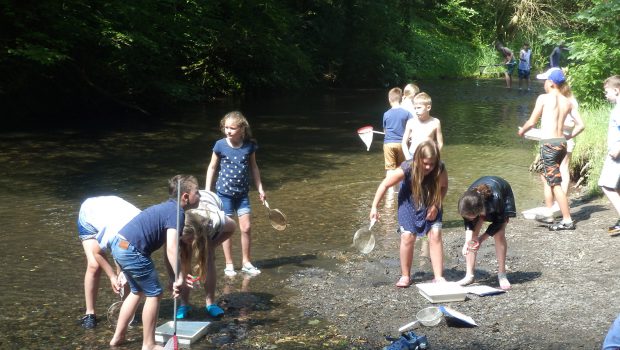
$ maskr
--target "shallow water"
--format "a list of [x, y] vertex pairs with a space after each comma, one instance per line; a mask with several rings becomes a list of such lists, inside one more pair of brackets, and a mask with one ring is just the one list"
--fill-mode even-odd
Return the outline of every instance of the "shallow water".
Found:
[[[253, 260], [264, 271], [258, 278], [219, 279], [217, 293], [224, 305], [234, 305], [212, 343], [202, 342], [192, 347], [200, 349], [243, 340], [249, 328], [269, 331], [303, 329], [308, 323], [303, 311], [288, 306], [287, 299], [296, 297], [294, 291], [287, 289], [284, 280], [302, 267], [330, 267], [334, 260], [321, 259], [321, 252], [328, 250], [350, 250], [353, 233], [368, 222], [368, 212], [375, 191], [384, 174], [380, 134], [368, 152], [355, 131], [367, 123], [380, 130], [382, 113], [388, 108], [386, 90], [331, 91], [333, 92], [295, 98], [277, 98], [234, 105], [221, 103], [171, 113], [166, 120], [149, 125], [93, 130], [61, 130], [0, 134], [0, 169], [5, 175], [0, 180], [0, 239], [3, 289], [0, 304], [0, 348], [105, 348], [113, 332], [105, 319], [105, 310], [118, 298], [109, 291], [107, 279], [102, 279], [98, 305], [100, 323], [95, 332], [85, 332], [77, 325], [85, 307], [82, 287], [85, 261], [75, 226], [79, 204], [87, 197], [104, 194], [117, 194], [143, 209], [166, 199], [166, 180], [177, 172], [195, 174], [202, 185], [213, 144], [220, 136], [217, 126], [220, 116], [232, 109], [240, 109], [247, 115], [260, 147], [257, 156], [263, 182], [272, 208], [280, 208], [288, 217], [290, 225], [285, 231], [275, 231], [268, 223], [266, 209], [260, 206], [256, 192], [251, 193], [253, 208]], [[517, 127], [527, 119], [537, 94], [504, 89], [502, 80], [470, 81], [421, 81], [421, 87], [433, 97], [432, 115], [441, 119], [445, 144], [442, 156], [449, 172], [449, 191], [445, 203], [444, 226], [448, 230], [459, 228], [462, 223], [456, 213], [456, 200], [469, 184], [482, 175], [496, 175], [506, 178], [513, 186], [519, 211], [538, 205], [542, 199], [540, 180], [527, 171], [533, 157], [533, 143], [516, 137]], [[385, 234], [394, 230], [393, 207], [382, 208], [383, 219], [374, 230]], [[133, 329], [129, 335], [131, 342], [123, 348], [136, 349], [141, 345], [141, 331]], [[162, 303], [160, 323], [171, 319], [171, 301], [166, 297]], [[239, 265], [239, 233], [234, 236], [234, 251]], [[193, 303], [201, 305], [202, 293], [192, 293]], [[158, 252], [154, 259], [160, 264], [161, 258]], [[223, 261], [218, 250], [218, 265]]]

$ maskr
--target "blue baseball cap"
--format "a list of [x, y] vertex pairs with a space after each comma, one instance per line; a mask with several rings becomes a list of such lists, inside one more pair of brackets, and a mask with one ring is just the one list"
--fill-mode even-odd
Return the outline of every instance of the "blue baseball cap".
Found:
[[556, 67], [552, 68], [551, 68], [544, 73], [540, 74], [537, 75], [537, 79], [547, 80], [551, 80], [552, 82], [556, 84], [560, 84], [565, 83], [566, 79], [561, 69]]

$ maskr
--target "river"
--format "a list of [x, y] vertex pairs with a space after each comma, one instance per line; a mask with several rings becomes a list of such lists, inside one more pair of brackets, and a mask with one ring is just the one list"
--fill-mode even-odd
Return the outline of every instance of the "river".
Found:
[[[85, 258], [75, 230], [79, 205], [86, 197], [114, 193], [142, 208], [165, 200], [167, 179], [177, 173], [195, 174], [202, 186], [213, 143], [221, 136], [218, 129], [219, 119], [228, 111], [239, 108], [247, 116], [259, 145], [257, 157], [262, 179], [271, 207], [281, 209], [288, 217], [290, 226], [283, 232], [271, 228], [255, 191], [251, 193], [253, 208], [253, 261], [264, 273], [254, 278], [218, 279], [218, 296], [222, 302], [245, 300], [251, 304], [226, 316], [213, 331], [220, 334], [213, 342], [201, 341], [191, 348], [205, 349], [226, 343], [242, 342], [247, 335], [241, 326], [231, 333], [228, 324], [246, 321], [245, 327], [276, 333], [280, 330], [302, 329], [307, 322], [302, 311], [289, 306], [285, 301], [296, 296], [295, 291], [288, 289], [285, 282], [295, 271], [308, 266], [330, 266], [333, 262], [320, 256], [324, 250], [351, 250], [352, 233], [368, 222], [368, 213], [375, 189], [384, 175], [381, 138], [378, 134], [368, 152], [356, 132], [357, 128], [369, 124], [380, 130], [382, 113], [389, 108], [386, 90], [342, 90], [240, 102], [220, 102], [178, 110], [153, 123], [142, 122], [88, 129], [72, 128], [0, 133], [0, 198], [0, 230], [2, 297], [0, 301], [0, 348], [105, 348], [113, 332], [104, 316], [108, 306], [117, 300], [104, 277], [97, 302], [99, 324], [95, 331], [84, 331], [78, 324], [84, 310], [83, 281]], [[527, 119], [542, 85], [534, 82], [532, 92], [505, 89], [503, 79], [490, 80], [424, 81], [419, 84], [433, 99], [431, 114], [441, 120], [445, 144], [442, 153], [449, 175], [449, 191], [445, 202], [444, 225], [447, 229], [460, 227], [461, 221], [456, 212], [456, 201], [469, 184], [482, 175], [496, 175], [506, 178], [513, 186], [519, 211], [541, 204], [542, 199], [540, 179], [527, 171], [533, 156], [533, 142], [516, 137], [517, 127]], [[142, 328], [129, 330], [130, 343], [122, 348], [140, 349]], [[170, 298], [165, 296], [160, 313], [160, 323], [172, 318]], [[394, 217], [388, 214], [376, 230], [393, 231]], [[233, 251], [240, 265], [239, 232], [233, 236]], [[199, 290], [191, 295], [196, 306], [205, 302]], [[218, 250], [218, 271], [222, 272], [222, 251]], [[161, 259], [157, 252], [154, 259], [160, 264]]]

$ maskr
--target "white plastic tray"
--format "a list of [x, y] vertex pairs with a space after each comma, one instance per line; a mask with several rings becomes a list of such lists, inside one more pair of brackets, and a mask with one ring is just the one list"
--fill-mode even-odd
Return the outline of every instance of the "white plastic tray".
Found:
[[[186, 346], [190, 345], [205, 335], [210, 322], [190, 321], [177, 321], [177, 331], [178, 343]], [[163, 324], [156, 328], [155, 337], [156, 342], [165, 344], [173, 334], [174, 326], [174, 321], [170, 321]]]
[[454, 282], [443, 282], [439, 283], [424, 283], [416, 284], [420, 294], [432, 303], [460, 301], [465, 301], [467, 292], [463, 287]]

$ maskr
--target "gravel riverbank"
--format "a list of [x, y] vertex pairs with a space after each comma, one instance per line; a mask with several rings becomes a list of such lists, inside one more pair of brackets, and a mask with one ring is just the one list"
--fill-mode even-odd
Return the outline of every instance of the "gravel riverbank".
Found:
[[[444, 304], [473, 318], [479, 325], [475, 328], [459, 328], [442, 321], [437, 327], [419, 327], [415, 332], [427, 336], [432, 349], [599, 349], [610, 325], [620, 311], [620, 261], [618, 257], [620, 237], [609, 237], [607, 229], [617, 218], [606, 197], [588, 201], [574, 200], [571, 205], [571, 212], [578, 225], [575, 231], [552, 232], [537, 222], [518, 217], [511, 220], [507, 229], [508, 253], [507, 261], [508, 277], [514, 287], [505, 294], [483, 297], [468, 295], [467, 301]], [[352, 250], [347, 252], [331, 251], [325, 254], [334, 260], [334, 269], [309, 268], [296, 273], [287, 283], [300, 294], [290, 302], [303, 310], [305, 315], [323, 319], [333, 324], [353, 349], [379, 349], [388, 344], [383, 335], [397, 336], [399, 327], [414, 320], [416, 312], [431, 304], [419, 294], [415, 286], [405, 289], [396, 288], [394, 284], [400, 275], [399, 268], [397, 235], [384, 227], [376, 232], [377, 242], [375, 249], [367, 256]], [[444, 227], [445, 276], [450, 282], [463, 277], [465, 267], [460, 252], [464, 238], [463, 227]], [[492, 240], [487, 240], [480, 249], [476, 273], [478, 283], [497, 287], [495, 251]], [[416, 244], [414, 263], [414, 283], [427, 282], [432, 279], [429, 261], [419, 258], [419, 244]]]

